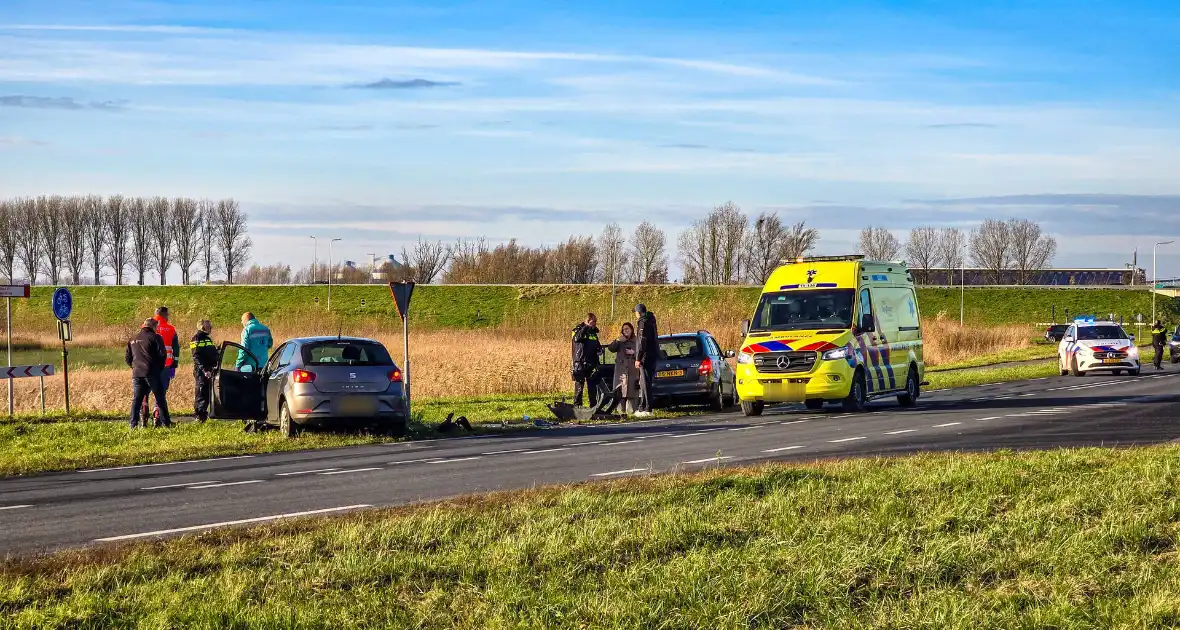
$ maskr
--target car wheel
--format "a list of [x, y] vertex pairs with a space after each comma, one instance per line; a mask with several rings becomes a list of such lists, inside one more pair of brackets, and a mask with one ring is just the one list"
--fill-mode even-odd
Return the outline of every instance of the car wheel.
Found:
[[842, 402], [843, 410], [848, 413], [856, 413], [865, 411], [867, 397], [864, 371], [858, 370], [853, 379], [849, 394]]
[[918, 381], [916, 368], [911, 367], [907, 376], [905, 388], [905, 393], [898, 395], [897, 399], [900, 405], [906, 407], [910, 407], [915, 406], [920, 395], [920, 385]]
[[709, 405], [711, 409], [716, 412], [724, 411], [725, 406], [725, 402], [721, 384], [719, 382], [716, 387], [709, 397]]
[[1127, 374], [1130, 376], [1135, 377], [1140, 375], [1142, 370], [1138, 369], [1133, 369], [1131, 370], [1127, 370]]
[[1180, 356], [1172, 356], [1170, 360], [1172, 364], [1180, 364]]
[[1070, 374], [1075, 377], [1080, 377], [1085, 375], [1085, 373], [1079, 370], [1076, 356], [1072, 360], [1070, 368]]
[[398, 438], [405, 437], [408, 431], [408, 421], [404, 418], [398, 418], [386, 422], [384, 426], [384, 434], [389, 437], [394, 438]]
[[1064, 367], [1064, 364], [1059, 355], [1059, 371], [1061, 376], [1068, 376], [1069, 372], [1068, 368]]
[[741, 404], [742, 411], [745, 416], [761, 416], [764, 410], [764, 403], [756, 401], [752, 402], [742, 401]]
[[295, 437], [299, 434], [300, 430], [297, 424], [292, 419], [287, 403], [283, 401], [280, 406], [279, 415], [279, 427], [281, 435], [287, 438], [291, 438]]
[[726, 404], [727, 408], [731, 408], [737, 406], [739, 401], [737, 391], [736, 379], [735, 381], [731, 381], [731, 385], [730, 396], [726, 400]]
[[822, 409], [825, 403], [823, 399], [809, 399], [804, 402], [805, 409], [814, 411]]

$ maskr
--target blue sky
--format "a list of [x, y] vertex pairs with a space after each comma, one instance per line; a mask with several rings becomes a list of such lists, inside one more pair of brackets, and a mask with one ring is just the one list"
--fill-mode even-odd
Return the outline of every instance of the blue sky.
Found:
[[[1180, 7], [1173, 2], [629, 2], [559, 3], [492, 1], [462, 3], [255, 1], [7, 0], [0, 5], [0, 195], [84, 192], [238, 197], [250, 214], [258, 262], [310, 262], [310, 234], [342, 237], [341, 254], [356, 261], [391, 252], [417, 238], [485, 237], [547, 244], [618, 221], [627, 229], [648, 218], [674, 234], [716, 204], [731, 199], [751, 213], [775, 208], [788, 220], [805, 219], [822, 230], [821, 253], [849, 252], [857, 229], [873, 222], [903, 232], [918, 224], [971, 226], [986, 216], [1036, 218], [1060, 240], [1059, 265], [1118, 266], [1165, 236], [1180, 236]], [[1180, 275], [1180, 250], [1161, 257], [1161, 275]]]

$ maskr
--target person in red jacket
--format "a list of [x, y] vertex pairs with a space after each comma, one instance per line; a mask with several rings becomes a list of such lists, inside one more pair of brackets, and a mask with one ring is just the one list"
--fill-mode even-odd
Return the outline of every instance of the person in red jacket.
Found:
[[[175, 376], [180, 350], [179, 340], [176, 330], [169, 322], [169, 311], [167, 306], [161, 306], [156, 309], [153, 319], [157, 322], [156, 333], [163, 339], [166, 354], [164, 368], [160, 376], [160, 387], [165, 396], [171, 381]], [[158, 424], [159, 408], [154, 413]], [[145, 401], [145, 418], [146, 416], [146, 399]]]

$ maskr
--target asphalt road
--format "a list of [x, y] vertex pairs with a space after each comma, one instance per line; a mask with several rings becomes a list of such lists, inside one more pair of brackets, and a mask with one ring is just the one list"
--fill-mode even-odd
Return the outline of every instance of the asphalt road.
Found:
[[757, 419], [729, 413], [674, 420], [591, 427], [564, 427], [519, 435], [460, 438], [59, 473], [0, 480], [0, 554], [16, 554], [108, 542], [140, 539], [304, 515], [428, 501], [470, 493], [719, 466], [734, 466], [774, 460], [802, 460], [929, 451], [962, 451], [1150, 444], [1180, 439], [1175, 405], [1180, 401], [1180, 374], [1174, 371], [1133, 377], [1052, 378], [925, 393], [917, 408], [902, 409], [891, 399], [873, 403], [869, 413], [848, 416], [834, 409], [812, 413], [798, 408], [773, 409]]

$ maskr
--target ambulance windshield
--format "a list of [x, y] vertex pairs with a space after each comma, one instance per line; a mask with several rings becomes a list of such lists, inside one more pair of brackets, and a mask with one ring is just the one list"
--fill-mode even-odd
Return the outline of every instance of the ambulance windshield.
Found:
[[819, 329], [848, 329], [852, 327], [854, 291], [850, 289], [831, 289], [829, 290], [800, 290], [764, 293], [750, 328], [754, 331], [814, 330]]

